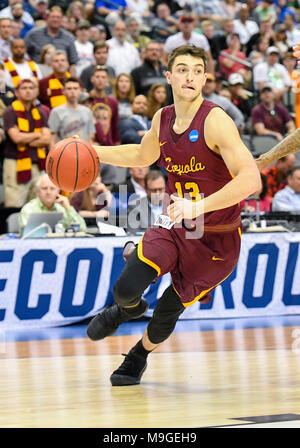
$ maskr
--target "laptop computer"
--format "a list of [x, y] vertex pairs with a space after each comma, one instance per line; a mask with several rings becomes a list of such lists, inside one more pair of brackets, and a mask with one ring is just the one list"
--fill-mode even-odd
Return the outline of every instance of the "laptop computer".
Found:
[[40, 213], [31, 213], [28, 218], [28, 221], [23, 230], [22, 234], [22, 238], [40, 238], [45, 236], [50, 230], [54, 231], [55, 226], [63, 217], [63, 213], [55, 212], [42, 212]]

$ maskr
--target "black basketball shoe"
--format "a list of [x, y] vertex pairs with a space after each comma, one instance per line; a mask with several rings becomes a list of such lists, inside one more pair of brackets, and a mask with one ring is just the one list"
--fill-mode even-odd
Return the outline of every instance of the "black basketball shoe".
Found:
[[141, 377], [147, 366], [147, 362], [146, 358], [139, 355], [133, 352], [132, 348], [127, 355], [123, 354], [125, 358], [123, 362], [118, 369], [113, 372], [110, 379], [112, 386], [118, 386], [135, 385], [140, 384]]
[[139, 305], [135, 308], [128, 311], [115, 303], [104, 309], [91, 320], [87, 328], [87, 333], [88, 337], [94, 341], [103, 339], [108, 336], [112, 335], [117, 329], [121, 323], [134, 319], [136, 319], [143, 316], [148, 309], [148, 304], [145, 299], [141, 298]]

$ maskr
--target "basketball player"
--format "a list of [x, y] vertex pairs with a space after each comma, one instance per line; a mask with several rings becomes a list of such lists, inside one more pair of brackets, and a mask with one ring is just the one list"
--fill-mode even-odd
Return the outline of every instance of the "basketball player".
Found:
[[[137, 248], [131, 255], [114, 288], [115, 303], [101, 312], [90, 321], [87, 332], [91, 340], [99, 340], [114, 333], [121, 323], [142, 316], [148, 308], [147, 303], [142, 297], [144, 290], [157, 278], [170, 271], [173, 284], [167, 288], [159, 300], [143, 337], [127, 354], [123, 363], [111, 376], [112, 386], [138, 384], [146, 367], [148, 354], [152, 351], [171, 334], [179, 317], [186, 307], [198, 301], [209, 301], [209, 292], [230, 275], [236, 265], [239, 256], [240, 246], [241, 223], [238, 203], [261, 188], [260, 173], [252, 156], [241, 140], [238, 131], [231, 118], [219, 107], [203, 98], [201, 92], [206, 79], [206, 57], [203, 49], [191, 46], [181, 46], [170, 53], [166, 78], [173, 91], [174, 104], [159, 110], [154, 116], [151, 129], [145, 134], [140, 145], [121, 145], [113, 148], [100, 146], [94, 147], [101, 162], [127, 167], [147, 166], [156, 162], [168, 172], [167, 192], [171, 199], [171, 205], [164, 209], [170, 219], [161, 220], [161, 225], [147, 230]], [[188, 237], [193, 227], [173, 224], [203, 216], [203, 236], [197, 239]]]

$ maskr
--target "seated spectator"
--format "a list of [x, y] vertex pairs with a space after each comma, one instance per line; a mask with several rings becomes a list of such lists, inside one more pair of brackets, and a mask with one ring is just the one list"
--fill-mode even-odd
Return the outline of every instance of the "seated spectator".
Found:
[[128, 205], [128, 231], [132, 233], [143, 231], [152, 226], [158, 217], [162, 214], [163, 208], [163, 203], [166, 187], [166, 183], [164, 175], [158, 170], [150, 170], [146, 176], [145, 179], [146, 196], [142, 197], [137, 200], [132, 200]]
[[266, 84], [260, 91], [260, 103], [256, 106], [254, 108], [251, 113], [252, 124], [257, 135], [270, 135], [275, 137], [279, 141], [281, 141], [287, 133], [292, 133], [295, 129], [295, 125], [293, 120], [285, 107], [281, 104], [275, 103], [275, 95], [272, 88]]
[[41, 103], [46, 105], [52, 109], [56, 107], [60, 106], [66, 103], [66, 98], [63, 92], [63, 85], [65, 80], [71, 76], [68, 70], [69, 66], [66, 53], [62, 50], [56, 50], [52, 55], [50, 61], [51, 61], [52, 73], [48, 76], [40, 80], [39, 84], [40, 90], [39, 101], [40, 99]]
[[[248, 82], [251, 78], [251, 73], [247, 67], [241, 62], [237, 62], [221, 54], [219, 57], [219, 65], [220, 71], [226, 79], [233, 73], [238, 73], [243, 76], [244, 80]], [[223, 53], [236, 57], [246, 62], [246, 54], [241, 51], [241, 45], [240, 40], [238, 34], [235, 33], [227, 39], [228, 45], [228, 49], [223, 50], [222, 54]]]
[[294, 25], [297, 23], [294, 19], [293, 15], [289, 14], [286, 14], [284, 20], [284, 24], [286, 28], [287, 39], [289, 46], [289, 47], [293, 47], [295, 45], [300, 42], [300, 29]]
[[280, 56], [278, 48], [274, 46], [272, 46], [267, 49], [266, 54], [266, 62], [259, 63], [254, 67], [253, 76], [254, 85], [256, 90], [260, 90], [263, 86], [267, 84], [271, 86], [274, 90], [275, 98], [276, 101], [281, 101], [283, 95], [288, 89], [291, 85], [291, 81], [288, 73], [286, 69], [283, 64], [279, 63], [279, 56]]
[[265, 175], [261, 173], [261, 177], [262, 183], [260, 190], [254, 193], [252, 196], [256, 196], [258, 199], [258, 201], [253, 199], [247, 200], [243, 200], [240, 204], [240, 206], [241, 210], [251, 212], [255, 212], [257, 209], [259, 204], [259, 211], [262, 212], [270, 212], [271, 210], [272, 199], [268, 194], [268, 188], [267, 179]]
[[35, 191], [36, 197], [24, 205], [21, 209], [19, 219], [20, 231], [21, 235], [28, 221], [29, 215], [33, 213], [50, 212], [54, 212], [63, 213], [62, 223], [65, 230], [72, 224], [80, 224], [80, 231], [86, 232], [86, 225], [84, 220], [69, 203], [69, 199], [65, 196], [59, 194], [60, 189], [52, 183], [46, 173], [43, 173], [37, 180], [35, 187]]
[[233, 19], [237, 16], [242, 5], [243, 4], [238, 1], [234, 0], [221, 0], [221, 2], [220, 3], [223, 10], [223, 14], [224, 18], [229, 18]]
[[287, 177], [289, 172], [295, 165], [296, 158], [294, 154], [289, 155], [284, 157], [278, 160], [275, 165], [273, 165], [267, 169], [263, 170], [263, 174], [265, 175], [267, 179], [268, 191], [268, 195], [273, 198], [276, 193], [284, 188], [287, 184]]
[[141, 56], [148, 42], [150, 42], [150, 38], [142, 34], [141, 33], [141, 29], [140, 24], [137, 19], [133, 16], [129, 16], [126, 20], [127, 32], [126, 39], [127, 41], [135, 46], [139, 52]]
[[111, 4], [101, 0], [96, 0], [95, 3], [95, 8], [99, 15], [103, 17], [104, 18], [113, 11], [119, 10], [118, 9], [118, 7], [124, 8], [124, 14], [128, 14], [129, 13], [126, 0], [116, 0], [113, 2]]
[[256, 46], [255, 44], [255, 49], [252, 50], [248, 56], [248, 59], [252, 64], [254, 66], [260, 63], [265, 62], [266, 58], [266, 52], [269, 46], [269, 41], [267, 37], [261, 36], [257, 41]]
[[90, 24], [87, 20], [83, 20], [78, 22], [76, 32], [76, 39], [74, 43], [78, 57], [78, 61], [76, 64], [76, 77], [80, 77], [83, 70], [88, 67], [94, 62], [93, 49], [93, 44], [89, 40], [89, 36]]
[[76, 135], [83, 140], [93, 144], [94, 142], [95, 128], [92, 115], [90, 109], [82, 105], [78, 104], [78, 99], [81, 91], [79, 79], [70, 77], [64, 82], [63, 93], [66, 98], [66, 103], [51, 110], [48, 124], [51, 132], [51, 148], [56, 144], [56, 142]]
[[150, 4], [150, 2], [146, 0], [126, 0], [126, 3], [130, 11], [134, 12], [132, 13], [136, 13], [141, 17], [147, 17], [150, 15], [151, 15], [149, 8]]
[[119, 126], [120, 137], [122, 144], [127, 144], [132, 143], [139, 144], [145, 134], [150, 128], [150, 121], [147, 116], [147, 98], [142, 95], [137, 95], [132, 104], [132, 111], [133, 115], [128, 119], [120, 121]]
[[112, 137], [111, 118], [111, 110], [108, 105], [100, 103], [96, 103], [92, 108], [93, 115], [96, 132], [95, 137], [96, 142], [104, 146], [113, 146], [114, 142]]
[[204, 98], [217, 104], [222, 107], [225, 111], [233, 120], [238, 128], [240, 133], [242, 133], [244, 126], [244, 119], [243, 115], [239, 109], [230, 101], [226, 98], [222, 96], [215, 93], [216, 84], [215, 80], [215, 76], [209, 73], [207, 75], [207, 79], [202, 91]]
[[226, 37], [224, 33], [216, 32], [215, 27], [213, 22], [209, 20], [206, 20], [201, 23], [201, 27], [203, 35], [207, 38], [210, 48], [213, 60], [217, 62], [219, 55], [221, 51], [227, 48]]
[[201, 47], [206, 51], [207, 59], [207, 71], [213, 73], [214, 65], [210, 49], [209, 44], [205, 36], [197, 33], [194, 30], [196, 20], [194, 14], [186, 13], [181, 15], [179, 21], [180, 32], [177, 33], [171, 36], [165, 41], [164, 50], [164, 62], [167, 66], [167, 62], [168, 56], [172, 50], [182, 45], [193, 45]]
[[117, 145], [120, 141], [118, 126], [119, 122], [118, 103], [116, 99], [106, 94], [105, 91], [108, 81], [108, 75], [107, 68], [103, 66], [95, 66], [91, 81], [94, 88], [90, 91], [90, 95], [92, 99], [92, 105], [91, 103], [92, 110], [94, 105], [100, 103], [105, 104], [110, 108], [111, 112], [111, 133], [114, 144]]
[[36, 21], [41, 21], [41, 20], [46, 22], [47, 21], [48, 1], [49, 0], [37, 0], [34, 7], [35, 8], [33, 13], [31, 13], [31, 14], [36, 24]]
[[43, 27], [37, 27], [31, 30], [26, 36], [26, 43], [29, 55], [36, 63], [40, 57], [41, 50], [46, 44], [50, 44], [54, 45], [56, 49], [65, 51], [70, 68], [70, 72], [73, 77], [76, 73], [76, 65], [78, 58], [74, 43], [75, 39], [73, 35], [62, 28], [63, 12], [59, 6], [52, 6], [48, 14], [47, 25]]
[[85, 89], [89, 92], [93, 89], [93, 86], [91, 80], [94, 70], [96, 66], [104, 66], [106, 67], [109, 79], [108, 84], [105, 89], [105, 91], [109, 96], [112, 92], [112, 86], [114, 83], [116, 76], [115, 70], [111, 66], [107, 65], [108, 51], [108, 45], [103, 41], [98, 41], [94, 43], [93, 52], [94, 62], [83, 70], [80, 77], [83, 83]]
[[190, 3], [190, 6], [193, 12], [199, 16], [199, 20], [203, 20], [207, 19], [212, 20], [216, 22], [223, 23], [224, 17], [224, 11], [221, 4], [220, 0], [195, 0]]
[[251, 37], [259, 32], [259, 28], [256, 22], [252, 20], [249, 20], [250, 10], [247, 4], [243, 4], [239, 10], [237, 17], [234, 21], [234, 32], [239, 35], [240, 41], [242, 46], [247, 45]]
[[287, 40], [286, 28], [284, 24], [278, 24], [273, 28], [275, 29], [275, 33], [274, 46], [278, 48], [280, 55], [281, 59], [282, 58], [289, 48], [289, 44]]
[[280, 24], [284, 22], [286, 15], [291, 15], [293, 18], [295, 23], [297, 21], [296, 16], [294, 10], [288, 7], [288, 3], [292, 3], [287, 1], [289, 0], [277, 0], [278, 7], [277, 12], [278, 17], [278, 21]]
[[167, 97], [167, 90], [165, 84], [161, 84], [160, 83], [156, 84], [153, 84], [153, 85], [150, 90], [148, 96], [148, 102], [147, 115], [150, 120], [152, 120], [156, 112], [160, 109], [166, 105]]
[[124, 120], [132, 116], [132, 112], [131, 105], [136, 95], [133, 80], [131, 76], [125, 73], [120, 73], [117, 77], [115, 85], [113, 91], [113, 96], [118, 102], [119, 121]]
[[277, 20], [277, 15], [275, 7], [273, 3], [273, 0], [262, 0], [258, 5], [256, 8], [256, 12], [258, 13], [260, 21], [261, 21], [267, 18], [273, 25]]
[[260, 25], [259, 32], [251, 36], [246, 46], [246, 52], [245, 50], [247, 57], [255, 48], [257, 51], [258, 47], [258, 40], [262, 38], [266, 39], [268, 43], [268, 47], [273, 46], [274, 46], [275, 36], [275, 31], [273, 30], [273, 26], [270, 20], [266, 19], [265, 19], [260, 22]]
[[83, 3], [80, 1], [72, 1], [69, 5], [65, 15], [68, 19], [72, 17], [73, 18], [76, 20], [77, 26], [79, 22], [85, 19], [84, 3]]
[[136, 49], [134, 45], [130, 43], [125, 40], [126, 34], [126, 26], [125, 22], [119, 20], [114, 24], [113, 31], [113, 37], [107, 41], [109, 48], [107, 64], [113, 67], [117, 75], [121, 73], [125, 73], [130, 74], [132, 70], [141, 65], [141, 61], [138, 50]]
[[95, 180], [86, 190], [74, 193], [70, 197], [70, 203], [80, 215], [85, 218], [96, 217], [96, 218], [107, 217], [110, 215], [108, 210], [112, 200], [112, 194], [102, 182], [100, 174]]
[[135, 167], [129, 169], [130, 176], [127, 180], [125, 184], [120, 184], [112, 186], [112, 193], [119, 193], [119, 187], [125, 185], [126, 189], [128, 195], [135, 194], [141, 198], [146, 196], [145, 183], [145, 178], [149, 171], [150, 171], [150, 167]]
[[132, 77], [134, 82], [136, 94], [141, 94], [147, 96], [152, 85], [152, 84], [159, 83], [167, 84], [165, 73], [167, 71], [167, 67], [162, 64], [160, 57], [160, 46], [158, 42], [154, 41], [150, 41], [147, 45], [145, 49], [145, 58], [143, 64], [138, 67], [131, 72]]
[[245, 120], [249, 118], [251, 114], [251, 109], [252, 109], [250, 101], [249, 102], [250, 95], [253, 96], [252, 92], [248, 91], [244, 89], [244, 80], [242, 76], [238, 73], [234, 73], [229, 76], [228, 81], [228, 85], [229, 91], [231, 95], [231, 100], [234, 105], [241, 111], [244, 116]]
[[27, 79], [33, 76], [41, 80], [42, 75], [40, 70], [37, 64], [33, 61], [25, 59], [26, 49], [25, 40], [18, 38], [12, 41], [11, 46], [12, 58], [4, 60], [6, 83], [9, 87], [14, 88], [18, 85], [19, 81], [23, 79]]
[[[5, 78], [4, 66], [0, 63], [0, 118], [1, 119], [5, 110], [12, 103], [15, 98], [14, 91], [14, 89], [6, 85]], [[1, 121], [0, 122], [2, 125]]]
[[287, 70], [289, 74], [292, 83], [291, 92], [295, 96], [291, 95], [290, 100], [291, 100], [287, 107], [290, 113], [294, 113], [295, 117], [295, 122], [296, 128], [300, 127], [300, 74], [297, 68], [297, 59], [294, 57], [292, 52], [287, 52], [284, 56], [283, 60], [283, 64]]
[[32, 23], [32, 19], [29, 23], [24, 18], [24, 11], [22, 2], [21, 1], [13, 4], [11, 7], [12, 18], [14, 22], [18, 22], [20, 25], [20, 31], [19, 35], [21, 38], [25, 38], [25, 37], [30, 30], [34, 28], [34, 23]]
[[55, 47], [51, 44], [48, 44], [43, 47], [39, 61], [38, 66], [41, 72], [42, 76], [42, 78], [44, 78], [48, 76], [52, 73], [51, 60], [52, 56], [55, 52], [56, 51]]
[[287, 179], [288, 185], [284, 188], [277, 192], [274, 196], [272, 204], [272, 211], [296, 212], [300, 213], [300, 167], [296, 165], [289, 173]]
[[90, 41], [95, 45], [96, 42], [105, 42], [107, 39], [107, 31], [104, 25], [102, 24], [98, 24], [90, 27]]
[[179, 23], [177, 18], [172, 15], [169, 5], [165, 2], [162, 2], [157, 5], [156, 12], [156, 16], [151, 23], [153, 31], [153, 40], [160, 43], [165, 43], [166, 39], [176, 33], [179, 29]]
[[11, 58], [12, 54], [11, 53], [12, 29], [12, 20], [8, 18], [0, 18], [0, 62], [1, 62], [5, 59]]
[[45, 148], [50, 142], [50, 132], [47, 126], [47, 121], [45, 116], [42, 111], [35, 107], [36, 93], [33, 82], [29, 79], [23, 79], [19, 83], [15, 90], [17, 99], [6, 109], [3, 115], [4, 129], [6, 133], [6, 139], [4, 147], [3, 181], [4, 189], [4, 203], [5, 207], [22, 207], [28, 200], [32, 198], [33, 190], [33, 185], [40, 174], [45, 168], [46, 151]]

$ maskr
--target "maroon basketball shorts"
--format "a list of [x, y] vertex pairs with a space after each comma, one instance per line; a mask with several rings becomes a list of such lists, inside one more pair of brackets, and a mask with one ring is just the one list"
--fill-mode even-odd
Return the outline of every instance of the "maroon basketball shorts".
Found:
[[158, 271], [158, 277], [170, 272], [174, 289], [180, 297], [183, 305], [187, 307], [199, 300], [203, 300], [209, 293], [213, 289], [230, 275], [237, 263], [240, 251], [241, 237], [241, 232], [240, 228], [224, 232], [204, 232], [203, 236], [199, 239], [186, 239], [187, 230], [183, 228], [172, 228], [168, 230], [164, 228], [156, 227], [158, 228], [149, 228], [145, 233], [138, 245], [138, 258]]

